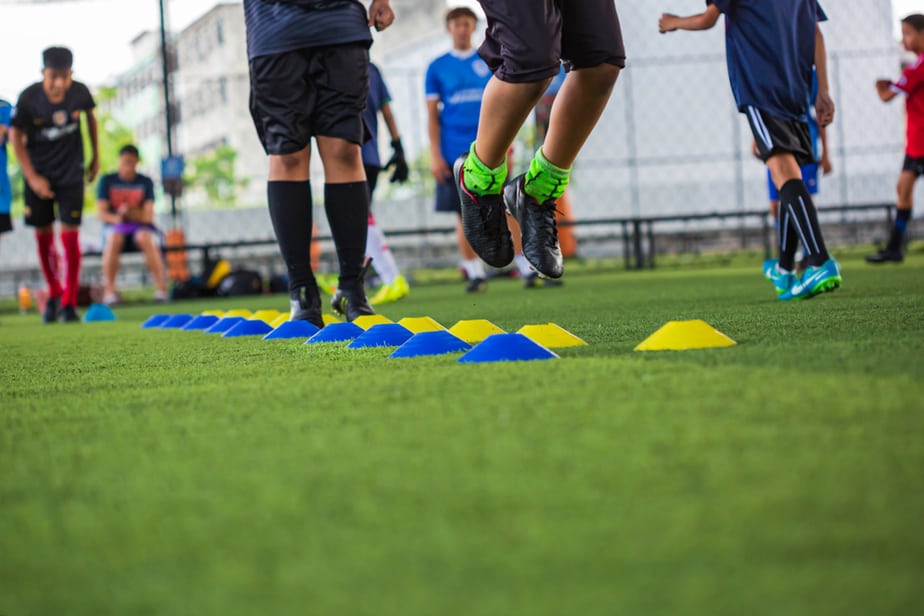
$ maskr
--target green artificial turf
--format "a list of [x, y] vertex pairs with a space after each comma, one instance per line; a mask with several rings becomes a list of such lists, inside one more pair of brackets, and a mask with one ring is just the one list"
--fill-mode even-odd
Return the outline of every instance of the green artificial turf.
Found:
[[[284, 295], [116, 308], [117, 322], [43, 326], [36, 315], [3, 314], [0, 326], [0, 615], [61, 614], [913, 614], [924, 610], [924, 489], [924, 256], [914, 255], [902, 266], [876, 268], [845, 259], [843, 289], [808, 302], [779, 303], [758, 266], [643, 272], [577, 272], [559, 289], [523, 290], [515, 280], [494, 280], [484, 294], [465, 295], [460, 284], [417, 285], [406, 300], [380, 308], [387, 317], [430, 316], [448, 327], [460, 319], [486, 318], [510, 332], [529, 324], [554, 322], [587, 341], [589, 346], [559, 350], [560, 360], [462, 365], [451, 356], [388, 360], [389, 349], [350, 350], [341, 345], [304, 345], [301, 340], [226, 339], [197, 332], [142, 330], [139, 324], [152, 313], [287, 307]], [[733, 348], [640, 354], [631, 349], [670, 319], [703, 319], [738, 342]]]

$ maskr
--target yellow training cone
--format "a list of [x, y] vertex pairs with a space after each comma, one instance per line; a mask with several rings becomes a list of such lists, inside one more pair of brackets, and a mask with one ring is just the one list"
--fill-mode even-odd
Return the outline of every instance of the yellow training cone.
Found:
[[206, 316], [216, 316], [220, 318], [226, 315], [225, 314], [224, 312], [220, 310], [207, 310], [202, 312], [199, 314]]
[[273, 309], [265, 309], [254, 312], [249, 318], [252, 320], [260, 320], [265, 322], [271, 325], [273, 320], [280, 316], [280, 311]]
[[446, 330], [446, 328], [435, 320], [428, 316], [424, 316], [422, 317], [405, 317], [398, 321], [398, 324], [415, 333]]
[[585, 341], [557, 325], [553, 323], [549, 323], [544, 325], [537, 324], [533, 325], [525, 325], [517, 331], [537, 343], [547, 348], [559, 348], [588, 345]]
[[474, 320], [460, 320], [449, 329], [450, 333], [468, 343], [478, 343], [482, 341], [492, 334], [502, 333], [506, 333], [505, 331], [486, 319], [476, 319]]
[[683, 350], [735, 346], [736, 342], [704, 321], [700, 320], [688, 320], [686, 321], [669, 321], [635, 348], [636, 351], [673, 350]]
[[342, 321], [330, 313], [326, 313], [322, 315], [322, 319], [325, 325], [335, 324]]
[[374, 314], [370, 315], [362, 315], [354, 319], [353, 323], [365, 330], [367, 330], [375, 325], [384, 324], [393, 324], [394, 322], [389, 318], [379, 314]]
[[224, 317], [232, 317], [236, 316], [245, 318], [249, 318], [252, 314], [249, 310], [245, 309], [235, 309], [224, 312]]
[[274, 319], [269, 324], [275, 329], [281, 325], [289, 320], [289, 314], [285, 313], [281, 314]]

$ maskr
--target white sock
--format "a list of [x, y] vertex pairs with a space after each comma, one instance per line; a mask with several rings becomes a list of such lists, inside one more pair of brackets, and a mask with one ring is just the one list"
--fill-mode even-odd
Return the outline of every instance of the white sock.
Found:
[[534, 273], [525, 257], [522, 253], [515, 254], [514, 260], [521, 276], [522, 277], [526, 277]]
[[477, 258], [464, 260], [462, 264], [467, 276], [468, 276], [469, 280], [478, 279], [485, 279], [486, 277], [483, 262]]
[[367, 233], [366, 252], [366, 256], [373, 258], [372, 265], [385, 285], [393, 283], [395, 279], [399, 276], [399, 272], [397, 264], [390, 249], [387, 244], [384, 234], [375, 224], [371, 216], [370, 217]]

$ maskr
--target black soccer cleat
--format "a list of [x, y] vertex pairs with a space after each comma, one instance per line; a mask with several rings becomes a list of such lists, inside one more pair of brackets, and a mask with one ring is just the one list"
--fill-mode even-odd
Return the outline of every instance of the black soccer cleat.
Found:
[[549, 278], [541, 279], [537, 272], [532, 272], [524, 277], [524, 288], [529, 289], [539, 288], [540, 286], [545, 287], [560, 287], [563, 285], [563, 281], [559, 279], [553, 279]]
[[460, 200], [464, 235], [476, 254], [492, 267], [503, 268], [510, 264], [514, 257], [514, 247], [506, 220], [506, 216], [501, 195], [490, 195], [476, 196], [466, 189], [463, 180], [463, 168], [467, 153], [457, 159], [453, 166], [454, 180]]
[[467, 283], [465, 290], [466, 293], [476, 293], [486, 291], [487, 285], [485, 278], [473, 278]]
[[523, 255], [532, 267], [543, 278], [557, 279], [563, 275], [563, 260], [557, 232], [557, 225], [555, 217], [555, 201], [551, 199], [541, 203], [523, 191], [524, 175], [520, 175], [506, 183], [503, 192], [503, 201], [508, 212], [517, 220], [521, 231]]
[[60, 305], [60, 299], [56, 297], [54, 298], [48, 298], [45, 305], [42, 317], [42, 322], [47, 324], [52, 323], [56, 323], [58, 318]]
[[372, 259], [367, 259], [360, 276], [355, 284], [346, 286], [342, 284], [339, 285], [331, 300], [331, 306], [334, 312], [345, 317], [348, 322], [352, 322], [360, 316], [377, 314], [369, 303], [365, 293], [364, 282], [365, 274]]
[[319, 291], [317, 286], [310, 287], [304, 286], [300, 286], [290, 291], [290, 321], [307, 321], [319, 328], [324, 328], [324, 323], [321, 311], [321, 301]]
[[901, 252], [887, 248], [885, 248], [872, 255], [869, 255], [865, 257], [866, 262], [873, 264], [880, 264], [890, 262], [901, 263], [903, 260], [903, 256]]
[[80, 318], [77, 312], [75, 307], [70, 305], [66, 305], [62, 307], [58, 318], [61, 322], [65, 323], [69, 323], [80, 322]]

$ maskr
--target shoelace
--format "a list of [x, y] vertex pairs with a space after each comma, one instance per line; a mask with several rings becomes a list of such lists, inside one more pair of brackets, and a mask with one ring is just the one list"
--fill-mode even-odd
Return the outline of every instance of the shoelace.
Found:
[[551, 227], [551, 233], [544, 233], [544, 239], [548, 248], [553, 249], [557, 246], [557, 222], [555, 214], [559, 212], [556, 207], [556, 202], [551, 200], [538, 205], [537, 209], [540, 214], [541, 227], [544, 229]]

